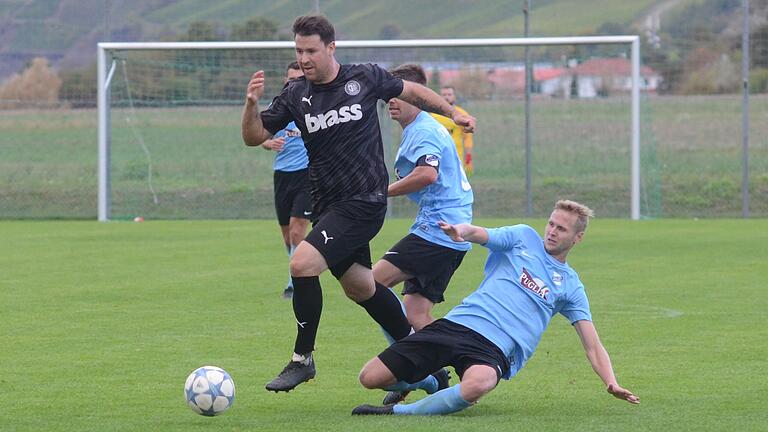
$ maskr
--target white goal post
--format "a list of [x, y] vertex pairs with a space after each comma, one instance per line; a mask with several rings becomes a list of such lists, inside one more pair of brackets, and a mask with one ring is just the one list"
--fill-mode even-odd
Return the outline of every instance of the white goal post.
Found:
[[[630, 216], [634, 221], [640, 218], [640, 38], [636, 35], [617, 36], [506, 38], [466, 39], [380, 40], [336, 41], [337, 48], [420, 48], [443, 47], [484, 47], [525, 46], [534, 47], [560, 45], [594, 45], [598, 44], [613, 45], [631, 45], [631, 95], [630, 184]], [[111, 176], [110, 85], [116, 69], [117, 62], [109, 56], [110, 51], [153, 50], [195, 50], [292, 49], [295, 43], [287, 40], [277, 42], [148, 42], [126, 43], [99, 43], [97, 55], [98, 89], [97, 101], [98, 113], [98, 221], [108, 221], [111, 217]]]

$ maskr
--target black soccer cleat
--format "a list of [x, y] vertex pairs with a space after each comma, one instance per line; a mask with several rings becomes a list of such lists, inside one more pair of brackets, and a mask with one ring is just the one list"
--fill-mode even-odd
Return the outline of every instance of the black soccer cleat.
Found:
[[308, 359], [309, 361], [306, 365], [304, 362], [290, 361], [278, 376], [264, 387], [269, 391], [279, 392], [282, 391], [288, 392], [297, 386], [314, 378], [316, 374], [316, 370], [313, 358], [309, 355]]
[[439, 391], [449, 387], [450, 375], [449, 371], [444, 368], [432, 374], [436, 379], [438, 383], [438, 387], [437, 391]]
[[398, 403], [404, 401], [407, 396], [411, 391], [389, 391], [385, 396], [382, 402], [384, 406], [385, 405], [390, 405]]
[[376, 406], [372, 405], [364, 404], [356, 407], [352, 410], [352, 415], [390, 415], [394, 414], [393, 409], [393, 405]]

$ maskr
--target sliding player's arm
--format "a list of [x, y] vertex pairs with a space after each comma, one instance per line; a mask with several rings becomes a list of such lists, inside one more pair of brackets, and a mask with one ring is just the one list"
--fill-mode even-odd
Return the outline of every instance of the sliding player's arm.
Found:
[[489, 237], [488, 232], [486, 228], [466, 223], [464, 223], [453, 225], [442, 221], [438, 222], [439, 226], [453, 241], [458, 242], [468, 241], [474, 243], [484, 245], [488, 243]]
[[640, 404], [640, 399], [629, 390], [622, 387], [617, 382], [608, 353], [600, 341], [599, 337], [592, 322], [587, 320], [580, 320], [574, 323], [574, 328], [579, 336], [588, 359], [595, 373], [599, 376], [606, 386], [606, 391], [615, 397], [626, 401], [633, 404]]

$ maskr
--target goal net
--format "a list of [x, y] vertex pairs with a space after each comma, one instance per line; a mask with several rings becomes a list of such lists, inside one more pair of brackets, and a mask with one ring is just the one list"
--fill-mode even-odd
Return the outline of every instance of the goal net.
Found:
[[[591, 206], [601, 217], [629, 217], [654, 216], [659, 201], [652, 139], [641, 144], [640, 95], [654, 90], [657, 78], [634, 66], [638, 74], [633, 80], [633, 63], [639, 51], [636, 36], [610, 37], [461, 40], [386, 41], [338, 41], [336, 58], [342, 63], [375, 63], [388, 69], [403, 63], [418, 63], [426, 70], [430, 88], [452, 85], [458, 97], [457, 103], [478, 119], [473, 152], [474, 174], [469, 178], [475, 192], [475, 217], [546, 216], [557, 198], [577, 199]], [[273, 152], [244, 146], [240, 133], [241, 111], [248, 77], [258, 69], [266, 70], [267, 82], [262, 107], [281, 90], [286, 65], [294, 59], [293, 42], [213, 43], [106, 43], [99, 45], [99, 220], [128, 219], [138, 216], [155, 219], [273, 218], [272, 168]], [[398, 124], [389, 119], [383, 102], [378, 110], [389, 171], [402, 132]], [[397, 217], [412, 217], [415, 209], [405, 198], [390, 199], [390, 215]], [[529, 108], [530, 130], [526, 135], [525, 73], [526, 46], [529, 53], [532, 76]]]

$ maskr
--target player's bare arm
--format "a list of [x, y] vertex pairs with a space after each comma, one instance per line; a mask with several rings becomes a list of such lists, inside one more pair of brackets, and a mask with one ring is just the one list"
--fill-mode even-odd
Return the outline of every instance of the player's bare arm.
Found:
[[439, 95], [430, 89], [417, 83], [407, 81], [403, 81], [403, 90], [401, 95], [397, 97], [423, 110], [442, 115], [453, 119], [456, 124], [462, 126], [466, 132], [473, 132], [475, 128], [475, 118], [467, 114], [463, 114], [459, 112]]
[[436, 181], [438, 176], [438, 172], [434, 167], [428, 166], [418, 166], [413, 169], [413, 171], [405, 177], [393, 183], [388, 186], [388, 196], [397, 196], [412, 193], [420, 190], [428, 186]]
[[606, 386], [606, 391], [618, 398], [634, 404], [639, 404], [640, 400], [638, 396], [634, 395], [630, 390], [622, 388], [617, 382], [608, 353], [605, 349], [600, 340], [593, 323], [590, 321], [582, 320], [575, 323], [574, 327], [581, 340], [583, 346], [587, 357], [597, 375], [599, 376]]
[[247, 87], [246, 100], [243, 111], [241, 132], [244, 143], [248, 146], [258, 146], [267, 140], [273, 135], [263, 127], [258, 105], [258, 99], [263, 95], [264, 87], [264, 71], [258, 71], [252, 75]]
[[485, 228], [465, 223], [453, 225], [442, 221], [438, 223], [440, 228], [454, 241], [458, 242], [467, 241], [479, 244], [486, 244], [489, 238], [487, 230]]

